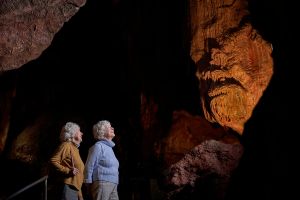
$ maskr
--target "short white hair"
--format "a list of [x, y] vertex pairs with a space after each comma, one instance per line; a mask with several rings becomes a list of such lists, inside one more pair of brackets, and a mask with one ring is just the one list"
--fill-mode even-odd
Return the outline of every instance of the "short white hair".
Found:
[[61, 142], [67, 141], [71, 141], [74, 136], [80, 129], [79, 125], [73, 122], [67, 122], [62, 128], [61, 130], [60, 137]]
[[105, 120], [102, 120], [98, 122], [93, 126], [93, 133], [94, 139], [98, 140], [103, 139], [105, 139], [110, 127], [111, 127], [111, 123], [109, 121]]

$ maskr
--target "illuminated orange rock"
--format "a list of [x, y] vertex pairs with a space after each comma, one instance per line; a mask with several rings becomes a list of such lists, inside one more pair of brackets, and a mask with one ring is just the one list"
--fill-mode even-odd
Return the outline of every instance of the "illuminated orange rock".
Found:
[[228, 133], [221, 127], [213, 127], [211, 123], [204, 118], [199, 116], [194, 116], [185, 111], [174, 111], [173, 116], [172, 125], [166, 137], [160, 140], [156, 145], [156, 152], [157, 156], [161, 158], [163, 163], [167, 167], [177, 162], [183, 158], [190, 150], [194, 148], [198, 145], [208, 140], [219, 140], [225, 143], [239, 143], [237, 139]]
[[264, 40], [256, 30], [248, 23], [242, 21], [243, 17], [247, 15], [246, 5], [246, 1], [241, 0], [235, 1], [217, 0], [203, 1], [194, 1], [190, 1], [191, 13], [192, 43], [190, 53], [193, 60], [197, 66], [197, 76], [200, 82], [201, 101], [205, 116], [208, 121], [217, 123], [224, 127], [229, 127], [241, 134], [243, 133], [244, 125], [246, 121], [250, 118], [254, 108], [263, 94], [273, 74], [273, 69], [272, 48], [271, 44]]

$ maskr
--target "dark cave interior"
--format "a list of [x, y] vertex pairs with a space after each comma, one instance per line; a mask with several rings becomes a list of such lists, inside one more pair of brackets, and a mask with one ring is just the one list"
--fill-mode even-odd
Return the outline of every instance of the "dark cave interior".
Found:
[[[56, 115], [53, 122], [56, 128], [60, 127], [63, 119], [78, 122], [85, 134], [81, 150], [84, 159], [87, 153], [87, 148], [92, 142], [89, 136], [91, 124], [101, 119], [109, 119], [123, 138], [128, 141], [128, 164], [123, 167], [124, 179], [120, 186], [120, 199], [131, 199], [129, 190], [140, 190], [137, 199], [150, 200], [149, 191], [142, 181], [140, 186], [130, 186], [126, 182], [130, 175], [137, 179], [155, 173], [155, 164], [148, 160], [143, 163], [136, 148], [139, 144], [139, 140], [130, 138], [135, 134], [130, 131], [128, 118], [138, 123], [140, 94], [142, 90], [146, 95], [153, 96], [161, 108], [160, 119], [167, 125], [173, 110], [184, 109], [194, 114], [202, 115], [199, 101], [197, 82], [193, 63], [189, 56], [189, 48], [187, 27], [188, 1], [173, 1], [145, 0], [141, 1], [127, 0], [104, 1], [88, 0], [86, 4], [55, 36], [51, 46], [45, 50], [39, 58], [28, 63], [19, 69], [7, 73], [8, 78], [17, 78], [17, 90], [13, 109], [10, 135], [7, 142], [9, 147], [13, 135], [32, 122], [39, 114], [50, 111]], [[292, 120], [284, 116], [290, 116], [289, 112], [294, 109], [290, 95], [295, 93], [293, 89], [294, 82], [292, 68], [297, 63], [293, 54], [296, 46], [293, 39], [296, 33], [294, 26], [293, 5], [286, 2], [250, 0], [249, 7], [252, 23], [268, 41], [272, 42], [274, 49], [275, 73], [270, 85], [246, 126], [242, 140], [246, 148], [245, 155], [236, 174], [227, 199], [253, 199], [259, 195], [265, 199], [286, 198], [293, 196], [291, 178], [297, 172], [291, 162], [295, 149], [294, 130], [290, 125]], [[11, 184], [1, 181], [0, 187], [10, 193], [36, 179], [35, 172], [20, 163], [10, 163], [1, 167], [2, 172], [7, 170], [7, 175], [2, 180], [15, 182]], [[50, 144], [46, 144], [45, 150], [47, 155], [53, 150]], [[23, 174], [22, 166], [32, 177]], [[54, 128], [48, 132], [60, 130]], [[123, 151], [117, 147], [116, 151]]]
[[[6, 74], [7, 78], [16, 80], [16, 96], [13, 103], [11, 127], [7, 141], [6, 148], [1, 156], [5, 157], [9, 148], [12, 144], [14, 136], [30, 124], [34, 124], [36, 119], [43, 113], [52, 113], [52, 126], [46, 133], [54, 135], [47, 139], [46, 143], [42, 145], [41, 154], [47, 157], [40, 157], [41, 161], [46, 159], [53, 151], [58, 141], [56, 134], [65, 121], [75, 121], [80, 125], [84, 135], [80, 150], [84, 161], [87, 154], [88, 147], [92, 144], [91, 130], [92, 124], [101, 119], [107, 119], [111, 121], [116, 131], [116, 144], [122, 137], [123, 147], [128, 155], [120, 171], [125, 180], [120, 186], [120, 197], [129, 199], [132, 191], [142, 189], [136, 193], [143, 193], [140, 198], [146, 199], [149, 192], [145, 191], [148, 186], [140, 186], [148, 183], [143, 180], [155, 173], [152, 160], [142, 160], [139, 150], [141, 141], [135, 130], [131, 132], [131, 123], [135, 124], [138, 130], [140, 113], [139, 103], [141, 92], [148, 96], [152, 96], [161, 107], [160, 119], [168, 123], [171, 119], [172, 110], [185, 109], [193, 113], [201, 113], [199, 102], [197, 81], [194, 74], [195, 70], [188, 51], [185, 28], [188, 2], [132, 1], [103, 1], [88, 0], [86, 4], [77, 14], [64, 24], [63, 28], [56, 34], [50, 47], [45, 50], [39, 58], [26, 64], [19, 69], [10, 71]], [[15, 161], [3, 159], [7, 164], [1, 167], [3, 171], [16, 171], [12, 177], [17, 178], [20, 182], [1, 185], [8, 194], [39, 178], [39, 174], [31, 166]], [[115, 150], [117, 153], [123, 150], [117, 145]], [[9, 180], [11, 176], [3, 177], [3, 180]], [[127, 185], [127, 181], [134, 182]]]
[[154, 96], [159, 103], [166, 109], [162, 115], [168, 115], [172, 110], [181, 109], [188, 109], [191, 113], [200, 114], [201, 110], [199, 104], [198, 89], [194, 66], [189, 56], [186, 30], [187, 2], [175, 2], [143, 1], [139, 2], [129, 1], [102, 2], [90, 0], [56, 35], [50, 47], [45, 50], [39, 58], [28, 63], [16, 72], [18, 77], [17, 98], [26, 103], [26, 108], [16, 108], [16, 110], [23, 109], [24, 117], [18, 113], [16, 117], [27, 119], [26, 115], [32, 116], [48, 110], [54, 110], [58, 113], [69, 113], [74, 116], [84, 116], [90, 121], [95, 121], [101, 118], [108, 118], [119, 123], [129, 117], [137, 117], [139, 110], [138, 106], [141, 90], [148, 96]]

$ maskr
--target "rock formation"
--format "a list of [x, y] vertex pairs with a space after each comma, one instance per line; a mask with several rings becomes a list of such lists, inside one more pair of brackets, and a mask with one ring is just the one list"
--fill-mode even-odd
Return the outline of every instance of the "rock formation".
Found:
[[246, 19], [248, 14], [247, 7], [247, 1], [243, 0], [232, 1], [222, 0], [196, 1], [190, 0], [191, 16], [191, 40], [192, 44], [190, 53], [193, 60], [197, 66], [197, 76], [200, 82], [201, 101], [206, 119], [212, 122], [231, 128], [240, 134], [243, 134], [244, 125], [251, 116], [253, 110], [267, 86], [273, 74], [273, 60], [271, 55], [272, 51], [271, 44], [264, 40]]
[[36, 0], [32, 1], [28, 0], [2, 0], [0, 6], [0, 72], [18, 68], [30, 61], [39, 57], [42, 53], [51, 43], [55, 35], [70, 18], [85, 4], [86, 0], [70, 0], [72, 1], [64, 0]]

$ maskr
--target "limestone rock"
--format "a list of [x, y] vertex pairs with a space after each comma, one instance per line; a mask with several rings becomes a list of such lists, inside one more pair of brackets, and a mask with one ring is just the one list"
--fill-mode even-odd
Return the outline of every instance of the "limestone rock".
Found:
[[162, 139], [156, 143], [156, 151], [157, 157], [162, 158], [163, 165], [167, 167], [177, 162], [183, 158], [185, 154], [198, 145], [205, 141], [210, 139], [219, 140], [225, 141], [229, 143], [234, 143], [238, 142], [237, 137], [233, 140], [228, 140], [231, 136], [221, 127], [213, 127], [211, 123], [204, 118], [199, 116], [194, 116], [185, 111], [175, 111], [173, 114], [173, 118], [172, 125], [169, 132], [166, 137]]
[[172, 165], [166, 172], [165, 186], [169, 188], [168, 195], [170, 199], [183, 199], [179, 196], [184, 195], [186, 200], [196, 196], [202, 199], [223, 199], [230, 180], [231, 175], [233, 171], [238, 165], [243, 152], [243, 148], [241, 144], [226, 144], [220, 141], [211, 140], [207, 140], [194, 148], [188, 153], [178, 162]]
[[45, 49], [50, 45], [55, 34], [62, 28], [63, 24], [69, 20], [86, 2], [86, 0], [10, 0], [2, 0], [0, 6], [0, 72], [18, 68], [30, 61], [38, 58]]
[[206, 119], [212, 122], [217, 123], [224, 127], [228, 127], [243, 135], [244, 125], [251, 116], [254, 108], [268, 85], [273, 74], [272, 45], [263, 39], [261, 35], [247, 21], [246, 16], [248, 15], [247, 6], [247, 0], [241, 0], [236, 1], [220, 0], [198, 1], [190, 0], [191, 16], [191, 34], [192, 34], [190, 54], [197, 67], [196, 74], [199, 80], [202, 106]]

